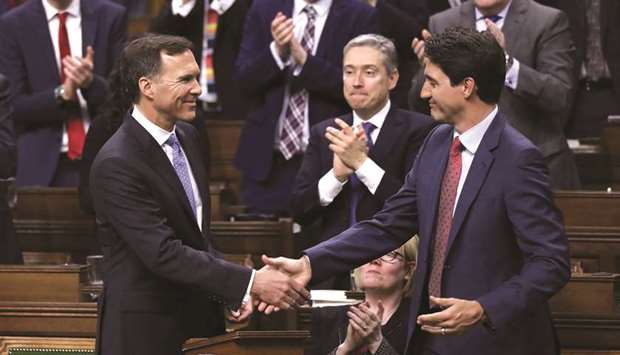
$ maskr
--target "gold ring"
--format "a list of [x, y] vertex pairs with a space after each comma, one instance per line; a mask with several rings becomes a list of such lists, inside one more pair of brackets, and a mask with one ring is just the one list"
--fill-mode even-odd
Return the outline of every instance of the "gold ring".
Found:
[[447, 328], [443, 327], [441, 329], [441, 334], [445, 336], [446, 334], [446, 329]]

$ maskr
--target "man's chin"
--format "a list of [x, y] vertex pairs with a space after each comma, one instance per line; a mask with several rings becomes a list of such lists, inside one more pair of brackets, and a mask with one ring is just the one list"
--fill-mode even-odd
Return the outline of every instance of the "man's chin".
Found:
[[191, 122], [195, 120], [196, 116], [196, 113], [194, 112], [190, 113], [187, 113], [178, 117], [179, 120], [187, 122]]

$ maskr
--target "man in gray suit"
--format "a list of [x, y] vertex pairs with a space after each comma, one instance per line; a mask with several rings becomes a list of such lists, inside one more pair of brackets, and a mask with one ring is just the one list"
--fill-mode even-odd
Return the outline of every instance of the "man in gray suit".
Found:
[[[432, 16], [429, 22], [430, 33], [427, 31], [422, 35], [428, 37], [435, 33], [443, 32], [448, 27], [458, 26], [477, 29], [479, 31], [489, 30], [496, 38], [505, 51], [508, 69], [499, 105], [508, 118], [511, 124], [532, 141], [542, 152], [548, 167], [553, 189], [574, 189], [580, 186], [573, 155], [567, 144], [563, 129], [573, 95], [574, 81], [574, 50], [567, 16], [560, 11], [539, 4], [532, 0], [472, 0]], [[419, 94], [424, 77], [419, 72], [413, 82], [409, 99], [411, 107], [420, 109], [420, 100]], [[424, 56], [424, 40], [415, 40], [411, 45], [421, 61]]]

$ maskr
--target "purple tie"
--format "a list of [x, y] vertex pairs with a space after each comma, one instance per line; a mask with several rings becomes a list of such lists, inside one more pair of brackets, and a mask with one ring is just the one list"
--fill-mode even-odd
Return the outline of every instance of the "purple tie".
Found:
[[[357, 207], [364, 191], [364, 186], [355, 173], [353, 173], [349, 178], [349, 182], [351, 185], [351, 193], [350, 216], [350, 225], [356, 224], [357, 220], [356, 214], [357, 212]], [[363, 122], [362, 126], [365, 132], [367, 139], [367, 144], [369, 153], [374, 145], [371, 136], [372, 133], [376, 127], [375, 125], [369, 122]]]
[[[302, 89], [290, 95], [288, 104], [286, 110], [285, 118], [281, 127], [280, 136], [279, 149], [286, 160], [288, 160], [296, 154], [303, 152], [303, 143], [302, 143], [305, 115], [308, 99], [308, 93], [306, 89]], [[315, 23], [317, 12], [311, 5], [308, 5], [302, 10], [306, 13], [307, 21], [300, 44], [306, 52], [311, 53], [314, 45]]]
[[196, 215], [196, 204], [188, 170], [188, 165], [184, 155], [181, 149], [181, 146], [177, 138], [175, 133], [172, 133], [168, 139], [165, 143], [171, 147], [173, 152], [172, 157], [172, 164], [175, 171], [180, 181], [188, 199], [190, 205], [195, 217]]

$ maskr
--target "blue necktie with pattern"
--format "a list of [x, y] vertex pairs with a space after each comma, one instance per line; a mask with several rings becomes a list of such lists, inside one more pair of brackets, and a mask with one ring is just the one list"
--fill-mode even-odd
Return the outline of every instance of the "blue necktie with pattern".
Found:
[[190, 205], [195, 217], [196, 215], [196, 204], [189, 174], [188, 164], [182, 151], [181, 146], [179, 142], [175, 133], [172, 133], [168, 139], [165, 143], [171, 147], [173, 152], [172, 164], [175, 171], [182, 185], [185, 192]]

